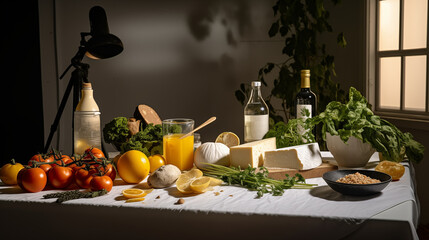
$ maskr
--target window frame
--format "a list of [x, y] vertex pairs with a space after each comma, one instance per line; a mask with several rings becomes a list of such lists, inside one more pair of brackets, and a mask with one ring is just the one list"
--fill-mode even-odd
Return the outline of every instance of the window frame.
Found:
[[[429, 123], [429, 3], [428, 6], [426, 48], [412, 49], [403, 49], [404, 13], [404, 0], [400, 0], [399, 43], [399, 50], [388, 50], [380, 51], [379, 48], [379, 36], [378, 36], [380, 24], [379, 4], [380, 0], [375, 1], [367, 0], [367, 6], [366, 10], [367, 14], [367, 73], [368, 80], [367, 85], [367, 95], [370, 103], [374, 103], [373, 108], [375, 114], [388, 118], [402, 120], [418, 122], [425, 124]], [[405, 108], [405, 60], [406, 56], [417, 56], [426, 55], [426, 94], [425, 111], [407, 110]], [[401, 57], [401, 78], [400, 109], [390, 109], [380, 107], [380, 57]]]

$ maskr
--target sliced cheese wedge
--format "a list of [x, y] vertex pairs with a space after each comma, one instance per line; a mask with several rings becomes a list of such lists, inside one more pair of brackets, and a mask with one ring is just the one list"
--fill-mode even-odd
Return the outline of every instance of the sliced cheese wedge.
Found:
[[303, 170], [307, 170], [315, 168], [322, 164], [322, 159], [318, 143], [311, 143], [307, 144], [289, 147], [268, 151], [265, 152], [264, 166], [268, 168], [287, 168]]
[[231, 166], [243, 168], [247, 168], [249, 165], [254, 168], [258, 167], [263, 165], [264, 153], [265, 151], [272, 150], [276, 149], [276, 137], [261, 140], [247, 143], [236, 146], [230, 147], [230, 160]]

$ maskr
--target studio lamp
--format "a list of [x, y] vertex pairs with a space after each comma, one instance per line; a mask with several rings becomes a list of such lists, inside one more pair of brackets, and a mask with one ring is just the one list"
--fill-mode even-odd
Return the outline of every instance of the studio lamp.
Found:
[[[81, 39], [77, 54], [71, 59], [71, 63], [60, 77], [61, 80], [71, 67], [75, 68], [71, 75], [71, 77], [66, 89], [58, 110], [54, 121], [51, 126], [50, 133], [44, 148], [44, 153], [48, 152], [54, 134], [57, 130], [60, 119], [70, 94], [73, 88], [73, 113], [79, 101], [82, 88], [82, 83], [87, 82], [89, 64], [82, 63], [82, 59], [86, 56], [93, 59], [104, 59], [113, 57], [119, 54], [123, 51], [123, 45], [120, 39], [114, 35], [110, 34], [107, 21], [107, 17], [104, 9], [99, 6], [95, 6], [90, 9], [89, 15], [90, 25], [90, 32], [81, 32]], [[90, 36], [89, 40], [86, 39]]]

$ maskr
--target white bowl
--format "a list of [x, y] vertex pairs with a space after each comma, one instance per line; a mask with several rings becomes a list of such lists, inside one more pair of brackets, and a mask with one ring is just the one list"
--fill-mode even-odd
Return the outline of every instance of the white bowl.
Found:
[[347, 143], [344, 143], [339, 136], [333, 136], [326, 132], [326, 141], [328, 150], [331, 152], [337, 163], [339, 167], [349, 167], [347, 168], [363, 167], [367, 164], [369, 160], [375, 151], [369, 143], [363, 143], [363, 141], [353, 136], [348, 139]]

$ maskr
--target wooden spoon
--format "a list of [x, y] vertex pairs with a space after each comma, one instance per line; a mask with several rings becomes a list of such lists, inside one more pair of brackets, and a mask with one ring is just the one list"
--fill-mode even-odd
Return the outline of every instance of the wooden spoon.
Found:
[[189, 136], [198, 130], [206, 126], [216, 120], [216, 117], [212, 117], [210, 118], [205, 122], [200, 125], [196, 128], [190, 132], [182, 136], [180, 139], [182, 139], [188, 136]]

